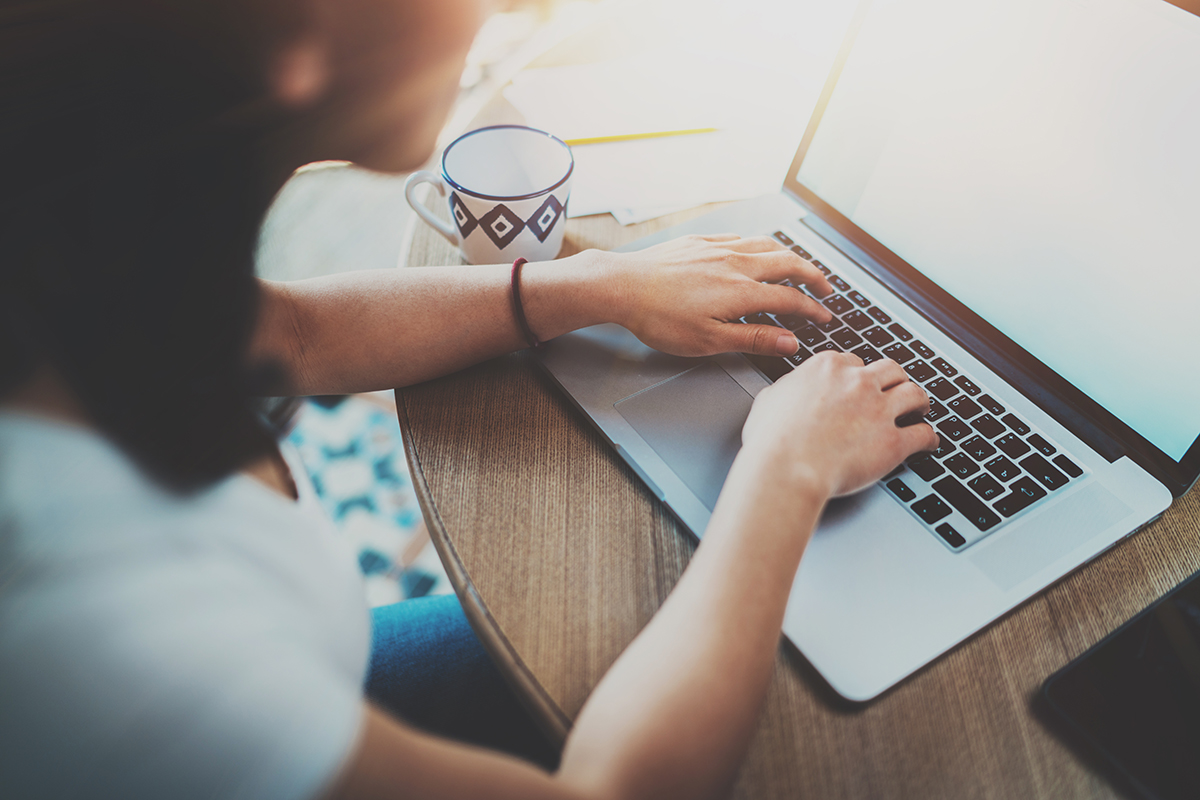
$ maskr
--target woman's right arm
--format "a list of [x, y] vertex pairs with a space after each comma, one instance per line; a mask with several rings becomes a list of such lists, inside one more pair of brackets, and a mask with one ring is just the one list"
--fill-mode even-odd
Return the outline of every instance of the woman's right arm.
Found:
[[368, 710], [364, 736], [333, 792], [336, 797], [368, 798], [394, 796], [399, 785], [413, 796], [455, 798], [697, 798], [726, 796], [741, 762], [769, 684], [788, 595], [803, 551], [828, 498], [866, 487], [912, 453], [936, 447], [936, 436], [927, 423], [898, 429], [894, 421], [904, 414], [927, 409], [927, 398], [894, 361], [880, 361], [866, 367], [852, 354], [823, 354], [758, 395], [743, 433], [743, 447], [731, 470], [701, 545], [667, 601], [600, 682], [581, 712], [566, 743], [559, 771], [552, 776], [515, 759], [427, 737], [375, 710]]

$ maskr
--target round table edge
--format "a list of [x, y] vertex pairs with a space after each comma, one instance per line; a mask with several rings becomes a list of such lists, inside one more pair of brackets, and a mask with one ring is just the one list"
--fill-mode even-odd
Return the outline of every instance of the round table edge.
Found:
[[411, 430], [404, 391], [396, 388], [395, 396], [398, 419], [408, 467], [412, 478], [414, 491], [428, 528], [431, 539], [469, 622], [488, 654], [543, 730], [557, 746], [561, 747], [571, 727], [571, 720], [541, 685], [508, 638], [474, 586], [441, 518], [424, 473]]

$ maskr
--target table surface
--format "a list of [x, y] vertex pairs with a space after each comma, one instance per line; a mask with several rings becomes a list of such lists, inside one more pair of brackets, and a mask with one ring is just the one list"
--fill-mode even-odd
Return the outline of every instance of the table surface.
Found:
[[[469, 617], [489, 651], [552, 736], [562, 740], [590, 691], [663, 602], [688, 562], [696, 544], [525, 354], [514, 354], [396, 393], [399, 418], [413, 479], [432, 537]], [[769, 695], [734, 795], [749, 798], [913, 797], [928, 798], [1002, 797], [1058, 798], [1119, 796], [1098, 767], [1051, 733], [1036, 698], [1044, 679], [1200, 567], [1200, 494], [1193, 492], [1176, 502], [1160, 520], [1038, 595], [870, 703], [856, 707], [838, 698], [786, 640], [782, 642]], [[569, 220], [563, 255], [594, 247], [608, 250], [704, 212], [698, 209], [624, 228], [607, 215]], [[419, 226], [406, 260], [410, 266], [460, 263], [457, 252], [426, 226]], [[511, 108], [498, 101], [479, 122], [521, 121]]]

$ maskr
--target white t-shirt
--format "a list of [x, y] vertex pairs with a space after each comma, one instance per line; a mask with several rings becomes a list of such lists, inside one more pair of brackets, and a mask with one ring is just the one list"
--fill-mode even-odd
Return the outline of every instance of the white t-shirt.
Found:
[[0, 413], [0, 798], [156, 798], [312, 798], [326, 788], [352, 749], [361, 724], [362, 686], [369, 652], [370, 624], [361, 577], [350, 550], [335, 540], [327, 523], [246, 477], [233, 477], [194, 497], [180, 498], [157, 487], [111, 442], [82, 428], [11, 413]]

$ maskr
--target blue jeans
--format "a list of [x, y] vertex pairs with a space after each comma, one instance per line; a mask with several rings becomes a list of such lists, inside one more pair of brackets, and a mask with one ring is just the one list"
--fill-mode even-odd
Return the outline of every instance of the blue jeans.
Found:
[[552, 770], [558, 766], [559, 752], [549, 744], [474, 634], [455, 595], [411, 599], [372, 610], [373, 644], [365, 691], [368, 699], [406, 722], [432, 734], [509, 753]]

